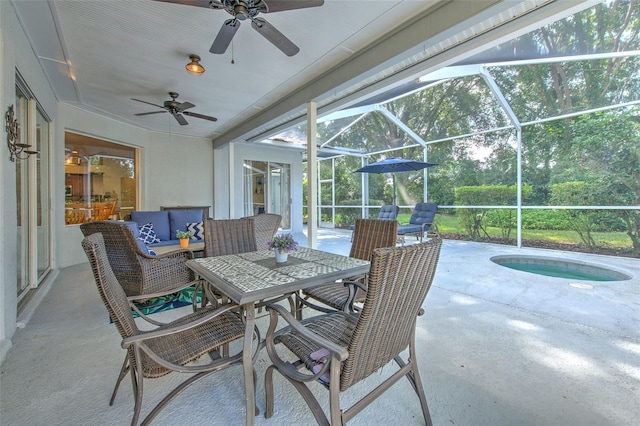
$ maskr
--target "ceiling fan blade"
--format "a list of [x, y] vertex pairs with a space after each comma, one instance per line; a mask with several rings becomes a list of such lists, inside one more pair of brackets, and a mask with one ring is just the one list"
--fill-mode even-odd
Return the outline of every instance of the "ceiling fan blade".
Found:
[[262, 0], [260, 6], [262, 8], [261, 12], [266, 13], [298, 9], [323, 6], [325, 0]]
[[176, 119], [180, 125], [188, 125], [188, 123], [184, 117], [181, 114], [177, 113], [172, 115], [176, 118]]
[[189, 102], [184, 102], [177, 107], [180, 111], [183, 111], [187, 109], [195, 107], [195, 105]]
[[207, 8], [219, 8], [223, 6], [216, 1], [211, 2], [210, 0], [152, 0], [159, 2], [172, 3], [182, 5], [186, 5]]
[[220, 30], [217, 35], [210, 49], [210, 52], [216, 54], [220, 54], [224, 53], [227, 49], [232, 40], [240, 25], [240, 21], [236, 19], [230, 19], [225, 22]]
[[166, 113], [167, 111], [165, 110], [161, 110], [163, 111], [158, 111], [142, 113], [133, 114], [136, 116], [141, 116], [155, 114], [162, 113]]
[[217, 118], [215, 117], [204, 115], [198, 113], [186, 111], [183, 114], [187, 116], [203, 119], [211, 121], [217, 121]]
[[138, 99], [132, 98], [130, 99], [136, 101], [143, 103], [158, 107], [159, 108], [164, 108], [164, 107], [153, 103]]
[[293, 56], [299, 52], [299, 48], [291, 41], [273, 26], [265, 20], [261, 18], [254, 18], [252, 21], [252, 27], [284, 53], [288, 56]]

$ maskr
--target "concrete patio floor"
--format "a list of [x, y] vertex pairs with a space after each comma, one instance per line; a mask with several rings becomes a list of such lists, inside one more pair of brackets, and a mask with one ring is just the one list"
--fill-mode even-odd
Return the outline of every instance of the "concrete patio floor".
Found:
[[[418, 362], [434, 425], [640, 425], [640, 260], [445, 240], [433, 288], [424, 303], [426, 314], [418, 319]], [[63, 269], [43, 299], [23, 329], [18, 329], [0, 375], [0, 425], [122, 425], [129, 424], [134, 407], [130, 379], [123, 381], [114, 405], [109, 408], [108, 401], [124, 356], [116, 328], [108, 322], [106, 310], [98, 296], [88, 263]], [[189, 388], [161, 412], [154, 425], [244, 425], [244, 390], [240, 368], [235, 367], [213, 375]], [[615, 268], [632, 276], [632, 280], [613, 282], [589, 282], [594, 288], [578, 288], [569, 285], [577, 280], [545, 277], [504, 268], [488, 260], [495, 255], [519, 253], [572, 259]], [[422, 424], [419, 402], [407, 380], [402, 380], [349, 423], [353, 425], [399, 425]], [[299, 425], [316, 424], [302, 399], [282, 377], [275, 374], [275, 416], [264, 419], [264, 373], [269, 363], [264, 350], [257, 361], [257, 403], [261, 413], [256, 419], [256, 425]], [[146, 381], [142, 416], [182, 377], [177, 374]], [[320, 230], [319, 249], [348, 254], [350, 241], [348, 232]], [[345, 393], [345, 402], [353, 402], [395, 370], [391, 365]], [[189, 311], [188, 307], [155, 315], [169, 319]], [[261, 330], [266, 331], [266, 317], [259, 320]], [[297, 240], [307, 242], [301, 234]]]

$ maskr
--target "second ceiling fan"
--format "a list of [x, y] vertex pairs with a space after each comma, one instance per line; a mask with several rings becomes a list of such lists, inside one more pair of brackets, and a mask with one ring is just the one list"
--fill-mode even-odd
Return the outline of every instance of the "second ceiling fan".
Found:
[[135, 101], [140, 102], [161, 108], [163, 110], [133, 114], [136, 116], [140, 116], [170, 112], [180, 125], [189, 125], [183, 115], [213, 121], [217, 121], [217, 118], [210, 116], [188, 111], [185, 111], [196, 106], [190, 102], [178, 102], [176, 99], [178, 98], [179, 94], [175, 92], [169, 92], [170, 100], [164, 102], [163, 105], [159, 105], [143, 100], [132, 98], [131, 99]]
[[260, 13], [267, 13], [322, 6], [325, 0], [153, 0], [155, 1], [180, 4], [215, 9], [223, 9], [233, 17], [225, 22], [218, 33], [210, 49], [210, 53], [221, 54], [226, 51], [239, 27], [242, 20], [250, 20], [253, 28], [288, 56], [293, 56], [299, 52], [300, 48], [264, 19], [256, 16]]

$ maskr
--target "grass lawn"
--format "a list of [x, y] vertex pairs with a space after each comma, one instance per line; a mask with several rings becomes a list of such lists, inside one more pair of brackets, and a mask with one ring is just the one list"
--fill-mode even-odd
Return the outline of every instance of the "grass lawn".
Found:
[[[537, 240], [569, 244], [582, 244], [581, 239], [575, 231], [565, 230], [528, 230], [524, 229], [522, 235], [523, 241], [528, 240]], [[632, 245], [630, 238], [623, 232], [596, 232], [592, 234], [597, 246], [625, 249], [630, 249]], [[441, 215], [436, 216], [435, 222], [440, 232], [446, 234], [459, 234], [466, 235], [466, 233], [460, 224], [457, 216]], [[488, 227], [486, 230], [490, 237], [502, 238], [502, 234], [500, 229], [495, 227]], [[398, 219], [399, 223], [409, 224], [410, 214], [399, 214]], [[516, 234], [515, 229], [511, 231], [510, 238], [516, 238]]]

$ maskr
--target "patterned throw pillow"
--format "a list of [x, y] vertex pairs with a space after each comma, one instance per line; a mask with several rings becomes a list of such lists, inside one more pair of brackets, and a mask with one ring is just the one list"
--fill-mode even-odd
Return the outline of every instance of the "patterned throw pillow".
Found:
[[156, 243], [160, 242], [160, 240], [157, 236], [153, 228], [153, 223], [148, 223], [139, 227], [139, 234], [138, 239], [145, 244], [149, 244]]
[[204, 238], [204, 231], [203, 222], [200, 222], [196, 223], [187, 223], [187, 231], [192, 231], [193, 233], [193, 237], [192, 235], [191, 240], [203, 240]]

